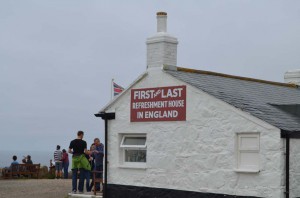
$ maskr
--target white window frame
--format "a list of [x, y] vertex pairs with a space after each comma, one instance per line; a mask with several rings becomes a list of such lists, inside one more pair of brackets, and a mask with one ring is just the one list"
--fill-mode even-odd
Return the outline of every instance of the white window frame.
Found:
[[[145, 149], [147, 147], [146, 142], [147, 140], [146, 135], [123, 135], [122, 140], [120, 146], [122, 148], [141, 148]], [[146, 141], [145, 140], [145, 145], [124, 145], [125, 138], [126, 138], [128, 137], [145, 137]]]
[[[142, 169], [146, 169], [147, 157], [147, 138], [146, 134], [120, 134], [122, 137], [120, 144], [121, 156], [121, 162], [119, 167], [122, 168], [129, 168]], [[126, 162], [125, 159], [125, 150], [145, 150], [146, 152], [146, 162]], [[124, 142], [127, 137], [144, 137], [146, 140], [144, 145], [124, 145]]]
[[[260, 149], [260, 133], [255, 132], [252, 133], [237, 133], [237, 144], [236, 148], [237, 154], [237, 168], [234, 170], [237, 172], [256, 173], [258, 173], [260, 170], [260, 161], [259, 157]], [[258, 164], [257, 166], [253, 166], [241, 167], [241, 154], [244, 153], [256, 153], [258, 156], [257, 162]], [[257, 138], [257, 147], [255, 147], [241, 148], [241, 138], [253, 138], [253, 137]]]

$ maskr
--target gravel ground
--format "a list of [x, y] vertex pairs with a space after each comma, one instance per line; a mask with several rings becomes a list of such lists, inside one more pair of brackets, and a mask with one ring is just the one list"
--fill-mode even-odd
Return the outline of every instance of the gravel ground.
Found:
[[66, 198], [69, 192], [71, 192], [71, 179], [63, 180], [65, 179], [54, 180], [56, 179], [17, 179], [15, 180], [0, 180], [0, 198]]

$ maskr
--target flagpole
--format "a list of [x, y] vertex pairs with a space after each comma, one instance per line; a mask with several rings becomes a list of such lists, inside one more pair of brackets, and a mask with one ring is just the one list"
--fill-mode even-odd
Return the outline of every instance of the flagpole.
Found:
[[111, 101], [113, 98], [113, 92], [114, 94], [113, 89], [114, 89], [113, 86], [114, 79], [112, 77], [111, 84]]

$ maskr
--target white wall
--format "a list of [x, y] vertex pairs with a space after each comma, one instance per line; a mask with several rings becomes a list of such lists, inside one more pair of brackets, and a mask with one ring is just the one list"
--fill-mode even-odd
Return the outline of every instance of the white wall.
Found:
[[[109, 168], [109, 183], [175, 189], [236, 195], [268, 197], [278, 198], [283, 197], [284, 181], [284, 165], [283, 144], [279, 129], [275, 128], [264, 122], [236, 109], [229, 105], [191, 86], [187, 86], [187, 121], [130, 123], [130, 92], [125, 93], [108, 111], [116, 111], [116, 119], [109, 122], [108, 152]], [[260, 132], [260, 173], [238, 173], [234, 171], [236, 167], [236, 136], [237, 132]], [[130, 169], [120, 168], [120, 164], [119, 133], [147, 133], [147, 169]], [[159, 70], [149, 72], [143, 81], [136, 84], [133, 88], [159, 87], [164, 86], [184, 85], [184, 83]]]
[[290, 192], [291, 198], [298, 197], [300, 197], [300, 139], [291, 139], [290, 142]]

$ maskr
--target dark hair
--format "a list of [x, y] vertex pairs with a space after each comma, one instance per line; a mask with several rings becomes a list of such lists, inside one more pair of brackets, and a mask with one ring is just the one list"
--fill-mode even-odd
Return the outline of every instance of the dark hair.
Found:
[[84, 132], [82, 131], [78, 131], [77, 133], [77, 137], [78, 136], [84, 135]]
[[28, 154], [27, 159], [30, 160], [31, 158], [30, 154], [29, 156]]
[[64, 153], [66, 153], [66, 150], [64, 149], [61, 151]]
[[60, 148], [60, 145], [57, 145], [57, 150], [61, 149]]
[[14, 155], [12, 159], [15, 161], [17, 160], [17, 156]]
[[100, 139], [99, 138], [95, 138], [94, 141], [98, 140], [100, 143]]

